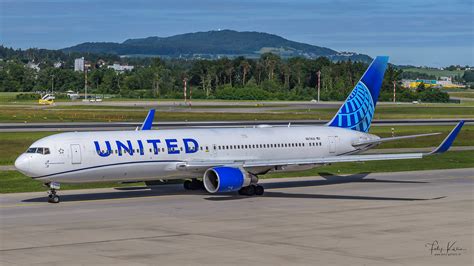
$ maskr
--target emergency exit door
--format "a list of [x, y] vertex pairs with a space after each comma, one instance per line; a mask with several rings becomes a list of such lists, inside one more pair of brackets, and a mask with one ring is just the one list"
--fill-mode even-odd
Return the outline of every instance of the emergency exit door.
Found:
[[80, 145], [78, 144], [71, 144], [71, 160], [72, 164], [81, 164], [81, 152]]

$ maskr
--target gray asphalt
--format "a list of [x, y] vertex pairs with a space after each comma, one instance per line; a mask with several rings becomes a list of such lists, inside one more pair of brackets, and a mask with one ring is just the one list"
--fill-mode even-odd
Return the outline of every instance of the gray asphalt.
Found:
[[[137, 128], [142, 124], [138, 122], [67, 122], [61, 123], [0, 123], [0, 132], [21, 132], [44, 131], [80, 131], [103, 130], [128, 130]], [[323, 120], [268, 120], [266, 121], [207, 121], [185, 122], [156, 122], [152, 124], [155, 129], [162, 128], [202, 127], [237, 127], [254, 126], [263, 124], [277, 126], [287, 126], [290, 124], [294, 126], [301, 125], [323, 125], [329, 121]], [[474, 119], [468, 119], [458, 118], [456, 119], [408, 119], [386, 120], [375, 120], [371, 123], [375, 126], [397, 126], [440, 125], [455, 125], [461, 120], [465, 121], [466, 125], [474, 124]]]
[[[44, 202], [45, 193], [2, 194], [0, 200], [0, 265], [46, 264], [51, 265], [77, 264], [98, 265], [147, 265], [151, 264], [168, 265], [317, 265], [473, 265], [474, 168], [466, 169], [392, 173], [362, 174], [347, 176], [333, 176], [262, 180], [267, 192], [263, 197], [246, 197], [233, 194], [211, 195], [200, 192], [187, 192], [177, 185], [158, 186], [151, 189], [145, 188], [102, 189], [61, 192], [63, 203], [49, 204]], [[438, 243], [441, 250], [431, 250], [432, 243]], [[445, 249], [449, 242], [457, 251]]]

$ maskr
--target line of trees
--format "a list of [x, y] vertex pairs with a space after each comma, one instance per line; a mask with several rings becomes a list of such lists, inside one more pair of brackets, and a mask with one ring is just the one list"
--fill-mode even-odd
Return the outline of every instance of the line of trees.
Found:
[[[252, 59], [241, 57], [212, 60], [190, 60], [150, 58], [121, 58], [111, 55], [92, 55], [66, 54], [58, 51], [40, 50], [26, 51], [10, 50], [0, 47], [0, 91], [15, 91], [26, 92], [50, 90], [54, 82], [54, 91], [83, 91], [85, 74], [73, 71], [73, 57], [84, 56], [90, 61], [101, 59], [111, 64], [115, 62], [127, 63], [135, 66], [134, 70], [120, 73], [108, 68], [96, 66], [88, 70], [88, 87], [90, 93], [103, 94], [114, 94], [122, 97], [139, 98], [183, 98], [183, 80], [187, 78], [188, 88], [192, 86], [192, 98], [197, 99], [285, 100], [309, 100], [317, 98], [318, 70], [321, 74], [321, 100], [344, 100], [369, 65], [359, 62], [333, 62], [323, 57], [315, 59], [296, 58], [284, 59], [268, 52], [257, 59]], [[402, 71], [389, 65], [384, 78], [381, 96], [383, 100], [391, 100], [394, 80], [399, 83]], [[40, 62], [38, 71], [26, 66], [30, 61]], [[410, 97], [423, 100], [418, 92], [413, 92]], [[59, 60], [63, 65], [57, 68], [52, 65]], [[440, 90], [432, 93], [441, 94]]]

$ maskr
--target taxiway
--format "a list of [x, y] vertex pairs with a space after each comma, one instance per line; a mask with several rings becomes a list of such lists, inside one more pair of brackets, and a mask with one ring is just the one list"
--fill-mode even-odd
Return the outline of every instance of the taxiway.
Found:
[[[231, 264], [278, 265], [349, 265], [473, 265], [474, 168], [466, 169], [387, 173], [365, 173], [349, 176], [332, 176], [261, 180], [267, 192], [263, 197], [246, 197], [233, 194], [211, 195], [201, 192], [184, 191], [180, 185], [166, 185], [150, 188], [132, 187], [128, 188], [61, 191], [62, 201], [59, 205], [45, 203], [45, 193], [1, 194], [0, 209], [0, 264], [93, 264], [136, 265], [148, 264], [173, 265]], [[436, 255], [428, 246], [435, 241], [443, 247], [454, 242], [459, 249], [455, 255]]]

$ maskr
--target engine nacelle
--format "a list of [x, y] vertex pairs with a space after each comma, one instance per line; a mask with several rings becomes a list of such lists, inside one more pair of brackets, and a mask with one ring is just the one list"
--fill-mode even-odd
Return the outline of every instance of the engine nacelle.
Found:
[[206, 190], [210, 193], [224, 192], [228, 192], [237, 191], [243, 187], [250, 185], [253, 175], [240, 168], [228, 167], [216, 167], [210, 168], [204, 173], [203, 180], [204, 185]]

